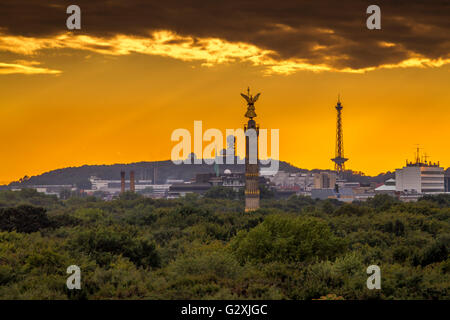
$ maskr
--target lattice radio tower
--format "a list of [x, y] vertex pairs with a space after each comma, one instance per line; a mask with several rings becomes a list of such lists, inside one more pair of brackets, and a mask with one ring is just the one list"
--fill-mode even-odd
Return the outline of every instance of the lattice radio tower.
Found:
[[336, 137], [335, 158], [331, 159], [335, 164], [335, 169], [340, 176], [345, 170], [345, 162], [349, 159], [344, 157], [343, 135], [342, 116], [342, 111], [343, 107], [340, 101], [340, 99], [338, 96], [338, 101], [335, 107], [337, 111], [337, 118]]

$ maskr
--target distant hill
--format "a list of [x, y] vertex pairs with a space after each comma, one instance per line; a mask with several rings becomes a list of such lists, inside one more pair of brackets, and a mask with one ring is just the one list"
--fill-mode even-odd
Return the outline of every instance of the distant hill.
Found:
[[[153, 180], [155, 170], [156, 172], [156, 183], [159, 184], [165, 183], [167, 179], [175, 179], [188, 180], [194, 178], [197, 173], [214, 173], [214, 166], [206, 164], [194, 165], [182, 164], [176, 165], [170, 160], [165, 161], [141, 162], [126, 164], [100, 165], [86, 165], [78, 167], [69, 167], [50, 171], [42, 174], [10, 183], [8, 187], [33, 185], [51, 185], [62, 184], [75, 185], [80, 188], [89, 190], [90, 186], [89, 177], [94, 176], [104, 179], [115, 180], [120, 180], [120, 171], [125, 171], [128, 179], [130, 170], [135, 171], [135, 176], [137, 180]], [[346, 174], [346, 180], [368, 184], [372, 182], [381, 183], [390, 178], [395, 176], [394, 172], [389, 172], [373, 177], [348, 171]], [[279, 170], [292, 173], [297, 172], [319, 172], [324, 170], [318, 169], [310, 170], [298, 168], [287, 162], [280, 161]], [[235, 164], [231, 165], [224, 164], [218, 166], [221, 173], [228, 168], [233, 172], [244, 172], [244, 165]]]
[[[90, 188], [89, 177], [94, 176], [104, 179], [115, 180], [120, 180], [120, 171], [125, 171], [128, 180], [130, 170], [135, 172], [136, 180], [153, 180], [154, 176], [154, 172], [156, 172], [156, 184], [165, 183], [167, 179], [177, 179], [188, 180], [194, 178], [197, 173], [214, 173], [214, 166], [203, 163], [194, 165], [184, 164], [176, 165], [170, 160], [165, 161], [141, 162], [126, 164], [100, 165], [86, 165], [78, 167], [70, 167], [54, 170], [35, 176], [18, 181], [10, 183], [9, 187], [15, 186], [38, 185], [45, 185], [68, 184], [77, 186], [85, 189]], [[230, 165], [224, 164], [218, 166], [221, 173], [228, 168], [233, 172], [244, 172], [244, 165], [238, 164]], [[308, 170], [303, 170], [295, 167], [286, 162], [280, 161], [279, 170], [290, 172], [305, 172]]]

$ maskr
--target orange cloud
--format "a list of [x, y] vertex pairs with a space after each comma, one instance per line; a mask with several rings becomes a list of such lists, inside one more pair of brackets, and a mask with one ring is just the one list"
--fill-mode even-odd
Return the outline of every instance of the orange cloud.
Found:
[[[149, 37], [142, 37], [122, 35], [106, 38], [84, 35], [74, 35], [70, 33], [65, 33], [54, 37], [44, 38], [4, 35], [0, 35], [0, 50], [26, 55], [31, 55], [45, 49], [58, 49], [67, 48], [77, 50], [86, 50], [100, 54], [120, 56], [135, 53], [168, 57], [188, 62], [201, 61], [203, 66], [209, 67], [218, 64], [247, 61], [256, 66], [263, 66], [265, 74], [283, 74], [287, 75], [304, 70], [316, 72], [321, 72], [325, 71], [351, 73], [362, 73], [379, 69], [405, 68], [412, 67], [438, 67], [450, 63], [450, 59], [433, 59], [412, 53], [405, 59], [397, 63], [380, 65], [375, 67], [353, 68], [348, 67], [342, 68], [335, 68], [331, 63], [337, 59], [346, 58], [342, 56], [333, 56], [331, 48], [321, 45], [316, 45], [314, 49], [329, 53], [323, 56], [323, 62], [314, 64], [304, 59], [295, 58], [285, 59], [275, 59], [277, 55], [275, 51], [264, 49], [254, 45], [241, 42], [231, 42], [217, 38], [196, 38], [189, 36], [182, 36], [170, 31], [165, 30], [152, 32]], [[16, 73], [12, 70], [21, 70], [25, 73], [57, 73], [61, 71], [17, 65], [17, 68], [4, 68], [3, 73]], [[388, 47], [394, 47], [394, 43], [381, 42], [379, 46]]]
[[25, 74], [29, 75], [36, 74], [58, 74], [62, 71], [38, 67], [34, 66], [39, 64], [39, 62], [31, 61], [18, 61], [18, 63], [0, 63], [0, 74]]

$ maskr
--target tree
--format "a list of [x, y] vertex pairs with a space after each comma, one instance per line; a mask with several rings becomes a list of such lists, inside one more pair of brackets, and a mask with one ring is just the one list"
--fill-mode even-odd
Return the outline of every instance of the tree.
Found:
[[70, 189], [64, 189], [60, 192], [59, 196], [60, 194], [60, 199], [65, 200], [69, 199], [70, 198], [72, 194]]
[[75, 184], [78, 190], [79, 189], [84, 190], [88, 190], [92, 188], [92, 184], [89, 179], [82, 179], [78, 181]]
[[41, 229], [49, 227], [51, 223], [50, 222], [46, 214], [46, 209], [39, 207], [35, 207], [27, 205], [23, 205], [15, 208], [0, 209], [0, 230], [7, 231], [15, 231], [25, 233], [29, 233], [38, 231]]
[[232, 248], [241, 262], [263, 262], [265, 263], [274, 261], [289, 262], [297, 262], [310, 260], [316, 257], [320, 259], [333, 258], [344, 250], [344, 241], [334, 236], [327, 224], [325, 222], [315, 218], [292, 217], [280, 215], [274, 215], [266, 218], [261, 224], [247, 232], [241, 231], [237, 236], [232, 244]]
[[274, 191], [269, 188], [265, 185], [261, 185], [261, 184], [259, 185], [260, 197], [262, 199], [271, 199], [275, 197], [275, 195]]
[[106, 265], [112, 260], [112, 255], [122, 255], [130, 259], [136, 266], [151, 267], [160, 267], [160, 258], [156, 248], [155, 244], [147, 239], [139, 238], [133, 238], [132, 234], [126, 231], [118, 231], [111, 228], [99, 228], [95, 230], [91, 230], [79, 233], [71, 244], [74, 249], [80, 250], [94, 256], [99, 264]]
[[221, 199], [229, 199], [231, 200], [236, 198], [236, 192], [234, 192], [232, 188], [230, 188], [219, 186], [215, 186], [206, 191], [204, 195], [206, 198]]
[[388, 210], [394, 205], [399, 203], [399, 200], [389, 195], [385, 194], [378, 194], [371, 198], [368, 199], [366, 204], [374, 209], [379, 212]]

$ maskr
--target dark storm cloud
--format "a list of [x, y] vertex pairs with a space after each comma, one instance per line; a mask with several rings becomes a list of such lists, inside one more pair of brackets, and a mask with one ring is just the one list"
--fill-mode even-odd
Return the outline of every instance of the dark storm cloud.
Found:
[[[28, 0], [2, 0], [0, 4], [0, 29], [4, 34], [40, 37], [53, 35], [65, 32], [66, 7], [71, 4], [78, 4], [82, 10], [82, 29], [80, 33], [105, 37], [121, 34], [147, 36], [151, 30], [171, 30], [181, 35], [201, 38], [212, 37], [249, 43], [275, 52], [274, 59], [300, 59], [313, 64], [326, 64], [338, 68], [363, 68], [396, 63], [406, 59], [412, 54], [418, 54], [430, 59], [449, 58], [450, 46], [450, 1], [422, 1], [418, 0], [402, 1], [337, 1], [333, 0], [313, 1], [293, 1], [197, 0], [165, 1], [119, 0], [38, 1]], [[371, 3], [381, 6], [382, 30], [367, 30], [366, 25], [366, 9]], [[387, 43], [384, 47], [379, 43]]]

